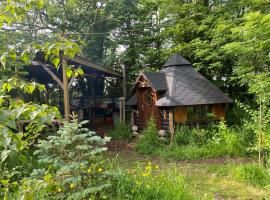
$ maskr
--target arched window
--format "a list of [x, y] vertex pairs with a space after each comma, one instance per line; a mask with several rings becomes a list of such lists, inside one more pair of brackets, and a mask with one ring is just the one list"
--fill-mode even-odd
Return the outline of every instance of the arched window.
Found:
[[151, 92], [149, 89], [145, 95], [145, 100], [148, 105], [152, 105], [154, 100], [152, 92]]

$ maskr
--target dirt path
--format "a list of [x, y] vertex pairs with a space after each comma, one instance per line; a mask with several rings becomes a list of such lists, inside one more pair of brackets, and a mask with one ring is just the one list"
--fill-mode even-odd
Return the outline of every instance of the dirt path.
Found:
[[182, 174], [187, 184], [188, 189], [199, 199], [207, 199], [226, 200], [235, 199], [258, 200], [262, 199], [269, 196], [269, 192], [263, 189], [250, 186], [247, 184], [238, 182], [231, 177], [221, 176], [207, 170], [207, 167], [214, 165], [224, 165], [224, 163], [231, 162], [239, 163], [248, 162], [248, 160], [239, 158], [231, 159], [220, 158], [218, 159], [207, 159], [199, 161], [180, 161], [176, 162], [166, 161], [161, 160], [159, 157], [153, 156], [146, 156], [140, 155], [133, 150], [132, 144], [125, 142], [120, 142], [119, 146], [114, 142], [113, 147], [107, 154], [111, 157], [117, 157], [117, 162], [121, 168], [130, 169], [137, 165], [146, 163], [150, 161], [154, 163], [159, 165], [160, 170], [177, 170], [181, 174]]

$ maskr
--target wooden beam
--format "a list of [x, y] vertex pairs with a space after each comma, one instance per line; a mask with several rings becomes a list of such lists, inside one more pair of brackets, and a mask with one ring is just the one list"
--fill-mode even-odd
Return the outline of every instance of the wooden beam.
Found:
[[70, 111], [69, 96], [68, 79], [68, 78], [66, 74], [67, 61], [66, 58], [63, 57], [62, 60], [62, 68], [63, 84], [64, 101], [64, 106], [65, 120], [68, 122], [70, 122]]
[[51, 76], [53, 80], [57, 82], [57, 83], [62, 89], [63, 90], [64, 89], [63, 84], [59, 78], [48, 68], [45, 64], [40, 61], [37, 61], [40, 66]]
[[123, 101], [122, 103], [123, 111], [122, 115], [123, 113], [123, 122], [125, 125], [126, 121], [126, 95], [127, 97], [126, 90], [126, 68], [124, 65], [123, 70], [123, 78], [122, 82], [123, 86], [122, 84], [123, 96]]
[[122, 73], [105, 67], [95, 64], [91, 62], [87, 59], [80, 56], [76, 56], [70, 59], [70, 60], [79, 63], [77, 64], [81, 64], [83, 65], [97, 70], [100, 71], [110, 74], [117, 77], [123, 77]]
[[169, 114], [169, 125], [170, 139], [170, 146], [172, 146], [174, 137], [174, 122], [173, 115], [173, 111], [174, 110], [170, 109]]
[[125, 97], [125, 99], [127, 95], [126, 94], [126, 67], [123, 67], [123, 72], [122, 85], [122, 89], [123, 97]]

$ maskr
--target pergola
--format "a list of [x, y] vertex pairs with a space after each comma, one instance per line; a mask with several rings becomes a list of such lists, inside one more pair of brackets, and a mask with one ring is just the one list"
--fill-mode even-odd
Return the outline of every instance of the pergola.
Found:
[[66, 121], [70, 121], [70, 96], [69, 91], [73, 83], [76, 78], [74, 77], [68, 78], [65, 70], [67, 65], [73, 65], [74, 68], [81, 67], [84, 72], [84, 77], [92, 77], [93, 81], [93, 87], [99, 87], [95, 90], [99, 91], [103, 89], [97, 82], [93, 77], [110, 77], [117, 78], [121, 85], [120, 87], [122, 91], [122, 96], [123, 97], [119, 98], [120, 102], [120, 121], [125, 121], [125, 107], [126, 87], [125, 72], [120, 72], [97, 64], [93, 63], [88, 59], [82, 56], [77, 55], [73, 58], [63, 57], [61, 59], [61, 63], [58, 69], [55, 68], [52, 63], [46, 62], [42, 53], [38, 53], [35, 58], [30, 65], [25, 68], [29, 73], [29, 78], [34, 79], [38, 82], [45, 85], [52, 84], [56, 83], [63, 92], [64, 115]]

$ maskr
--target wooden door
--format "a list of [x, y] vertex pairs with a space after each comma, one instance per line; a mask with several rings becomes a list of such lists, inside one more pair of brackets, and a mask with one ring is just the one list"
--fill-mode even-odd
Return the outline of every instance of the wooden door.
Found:
[[137, 91], [138, 103], [139, 113], [141, 121], [141, 122], [144, 129], [147, 125], [148, 121], [151, 117], [154, 117], [155, 119], [154, 113], [155, 115], [154, 109], [155, 111], [155, 94], [152, 90], [151, 88], [138, 88]]

